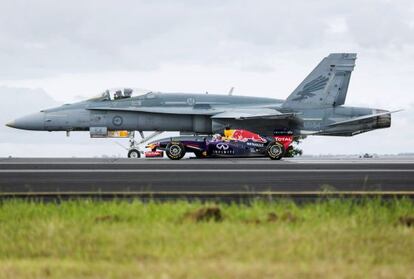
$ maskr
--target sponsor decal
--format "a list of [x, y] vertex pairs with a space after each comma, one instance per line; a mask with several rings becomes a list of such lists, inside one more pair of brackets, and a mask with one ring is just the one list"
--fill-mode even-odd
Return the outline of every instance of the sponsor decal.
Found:
[[275, 136], [275, 140], [279, 142], [283, 142], [292, 141], [292, 137], [287, 136], [283, 137], [278, 137], [280, 136], [276, 137]]
[[292, 142], [293, 140], [293, 136], [275, 136], [274, 138], [276, 142], [278, 142], [282, 144], [285, 149], [287, 149]]
[[229, 130], [225, 131], [225, 133], [228, 138], [240, 141], [246, 142], [249, 140], [256, 142], [264, 143], [267, 141], [259, 135], [258, 134], [245, 130], [237, 129], [235, 130]]
[[227, 150], [229, 149], [229, 145], [224, 143], [217, 143], [216, 146], [217, 149], [222, 150]]
[[252, 142], [246, 142], [247, 147], [248, 146], [259, 147], [264, 147], [264, 144], [260, 143]]
[[215, 154], [226, 155], [230, 155], [234, 154], [234, 151], [232, 150], [213, 150], [213, 152], [211, 153]]

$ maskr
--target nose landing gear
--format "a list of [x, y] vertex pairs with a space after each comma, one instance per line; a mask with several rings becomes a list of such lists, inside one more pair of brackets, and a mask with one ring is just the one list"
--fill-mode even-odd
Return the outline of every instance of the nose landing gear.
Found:
[[128, 158], [137, 159], [141, 157], [141, 152], [139, 150], [135, 149], [132, 149], [128, 151]]

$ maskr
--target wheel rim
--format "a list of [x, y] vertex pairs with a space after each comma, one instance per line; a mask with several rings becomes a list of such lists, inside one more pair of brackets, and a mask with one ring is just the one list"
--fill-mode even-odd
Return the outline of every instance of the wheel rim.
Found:
[[175, 145], [174, 145], [170, 147], [170, 154], [173, 156], [178, 156], [181, 152], [181, 148], [179, 146]]
[[270, 152], [272, 156], [276, 156], [280, 155], [281, 151], [281, 148], [279, 146], [275, 145], [274, 145], [270, 148]]
[[139, 152], [134, 151], [130, 152], [130, 158], [138, 158], [138, 153]]

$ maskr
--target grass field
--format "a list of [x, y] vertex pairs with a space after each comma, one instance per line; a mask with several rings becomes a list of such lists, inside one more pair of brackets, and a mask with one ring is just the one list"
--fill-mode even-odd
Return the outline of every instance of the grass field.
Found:
[[0, 278], [206, 278], [414, 278], [414, 220], [414, 202], [404, 200], [382, 203], [376, 199], [358, 203], [350, 201], [329, 201], [299, 205], [287, 201], [266, 203], [257, 201], [249, 205], [204, 204], [183, 202], [163, 203], [76, 201], [58, 204], [11, 201], [0, 204]]

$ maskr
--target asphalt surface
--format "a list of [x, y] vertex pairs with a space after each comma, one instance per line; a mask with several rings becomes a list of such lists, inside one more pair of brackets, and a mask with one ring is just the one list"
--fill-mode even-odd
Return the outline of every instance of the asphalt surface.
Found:
[[264, 158], [252, 159], [187, 159], [176, 161], [161, 159], [100, 159], [46, 158], [42, 159], [32, 158], [0, 158], [0, 196], [6, 197], [15, 196], [51, 196], [55, 195], [68, 196], [89, 196], [99, 194], [103, 196], [121, 196], [172, 197], [193, 197], [198, 198], [227, 196], [229, 199], [255, 195], [272, 195], [305, 196], [330, 193], [358, 194], [367, 194], [380, 193], [388, 195], [405, 195], [414, 197], [414, 160], [393, 158], [379, 159], [289, 159], [274, 161]]

